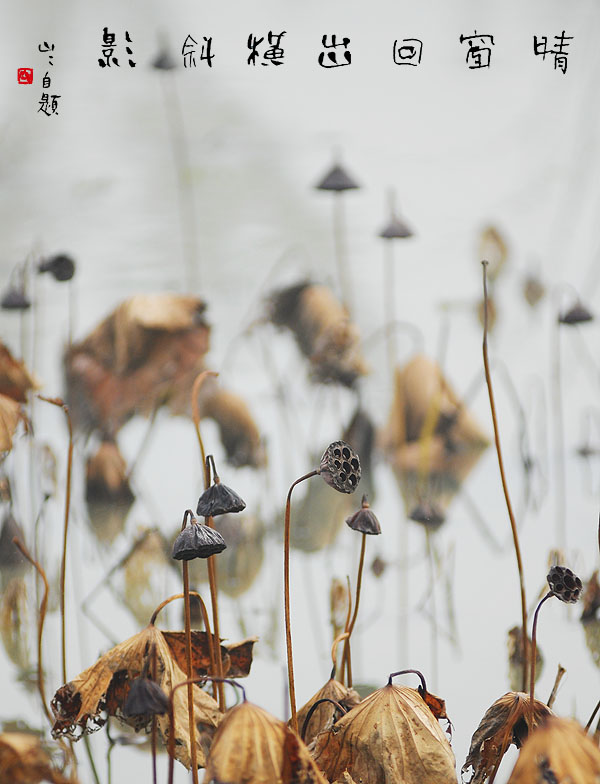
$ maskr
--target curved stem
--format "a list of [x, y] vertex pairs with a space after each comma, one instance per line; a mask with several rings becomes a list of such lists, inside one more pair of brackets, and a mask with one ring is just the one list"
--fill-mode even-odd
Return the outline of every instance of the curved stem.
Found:
[[39, 395], [39, 399], [62, 408], [66, 416], [68, 425], [69, 439], [67, 466], [63, 539], [63, 548], [61, 564], [60, 585], [61, 640], [61, 649], [62, 671], [63, 682], [67, 684], [66, 665], [66, 629], [65, 606], [65, 591], [67, 544], [71, 491], [73, 447], [73, 432], [71, 419], [68, 406], [59, 398], [49, 398]]
[[[193, 784], [198, 784], [198, 768], [196, 742], [196, 729], [194, 717], [193, 685], [191, 681], [192, 674], [191, 620], [189, 586], [189, 573], [188, 560], [183, 560], [182, 565], [184, 596], [185, 618], [185, 639], [186, 661], [186, 672], [188, 680], [187, 692], [188, 712], [188, 729], [190, 738], [191, 768]], [[184, 512], [182, 531], [186, 526], [188, 517], [193, 518], [193, 513], [189, 509]]]
[[585, 732], [587, 733], [595, 717], [600, 709], [600, 700], [599, 700], [596, 705], [585, 727]]
[[355, 625], [358, 613], [362, 580], [366, 545], [366, 534], [363, 533], [359, 561], [356, 590], [356, 595], [354, 607], [354, 611], [351, 622], [347, 625], [345, 631], [349, 634], [345, 640], [342, 661], [342, 669], [345, 660], [347, 668], [347, 686], [352, 688], [352, 676], [350, 652], [350, 638]]
[[503, 490], [511, 527], [519, 577], [522, 624], [522, 653], [523, 659], [522, 682], [522, 690], [525, 691], [527, 679], [527, 612], [523, 568], [517, 529], [509, 494], [505, 475], [501, 449], [499, 432], [489, 363], [487, 338], [488, 328], [487, 261], [483, 261], [484, 315], [483, 358], [486, 382], [489, 396], [495, 443]]
[[296, 708], [294, 679], [290, 611], [290, 586], [289, 571], [290, 529], [291, 497], [294, 486], [307, 479], [320, 473], [317, 469], [304, 475], [293, 482], [289, 489], [286, 501], [284, 528], [284, 606], [288, 675], [289, 694], [291, 714], [291, 727], [298, 735], [298, 726]]
[[328, 702], [334, 705], [344, 716], [348, 711], [338, 702], [329, 698], [323, 698], [318, 700], [311, 706], [303, 723], [301, 734], [301, 739], [305, 742], [305, 735], [310, 720], [317, 707], [323, 703]]
[[337, 668], [337, 647], [340, 642], [348, 637], [348, 632], [344, 632], [337, 636], [333, 642], [331, 650], [331, 655], [333, 666], [330, 677], [331, 679], [335, 679]]
[[412, 673], [418, 675], [421, 682], [421, 687], [426, 694], [427, 692], [426, 682], [422, 673], [415, 669], [406, 669], [389, 674], [388, 685], [391, 685], [393, 677], [404, 674], [408, 674]]
[[[192, 416], [195, 427], [200, 450], [204, 476], [204, 485], [206, 490], [210, 485], [210, 469], [200, 431], [200, 416], [198, 402], [198, 395], [201, 387], [208, 377], [217, 377], [218, 373], [211, 371], [203, 371], [196, 377], [192, 389], [191, 398]], [[213, 627], [217, 646], [220, 646], [220, 635], [218, 611], [218, 600], [217, 577], [215, 556], [209, 556], [207, 563], [213, 620]], [[225, 711], [224, 693], [222, 685], [218, 682], [217, 690], [220, 711]], [[217, 677], [222, 678], [223, 674], [221, 655], [216, 657], [216, 667]], [[204, 519], [209, 527], [214, 528], [213, 517], [209, 517]]]
[[531, 652], [530, 686], [529, 724], [529, 731], [533, 731], [534, 711], [534, 696], [535, 678], [536, 656], [536, 637], [538, 613], [541, 607], [545, 601], [554, 595], [550, 590], [539, 602], [534, 614], [532, 629]]
[[40, 605], [38, 623], [37, 652], [38, 665], [37, 668], [37, 683], [44, 713], [51, 724], [55, 723], [48, 707], [45, 696], [44, 677], [42, 659], [42, 645], [43, 631], [48, 599], [49, 587], [45, 572], [41, 566], [31, 555], [23, 543], [15, 536], [12, 541], [25, 557], [34, 567], [42, 579], [44, 584], [44, 593]]
[[219, 677], [205, 676], [197, 678], [191, 678], [180, 682], [173, 687], [169, 695], [169, 729], [168, 746], [169, 764], [168, 783], [173, 784], [174, 765], [175, 753], [175, 743], [174, 728], [175, 724], [174, 717], [174, 696], [177, 689], [184, 686], [192, 686], [209, 680], [221, 683], [227, 683], [242, 689], [244, 702], [246, 699], [244, 687], [235, 681]]

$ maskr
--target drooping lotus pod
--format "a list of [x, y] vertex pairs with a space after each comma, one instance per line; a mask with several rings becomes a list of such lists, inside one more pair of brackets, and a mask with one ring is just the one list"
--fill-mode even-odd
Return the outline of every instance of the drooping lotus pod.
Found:
[[257, 706], [245, 700], [241, 704], [226, 712], [214, 737], [206, 765], [205, 781], [232, 784], [314, 784], [328, 784], [311, 758], [305, 745], [288, 726]]
[[299, 729], [305, 743], [309, 745], [318, 734], [329, 726], [338, 715], [333, 705], [329, 702], [325, 702], [318, 706], [311, 716], [305, 731], [303, 731], [305, 721], [313, 705], [320, 700], [326, 699], [335, 701], [348, 710], [360, 702], [360, 695], [353, 689], [345, 686], [334, 678], [330, 678], [325, 685], [314, 694], [303, 707], [299, 709], [297, 716]]
[[600, 779], [600, 750], [584, 732], [580, 725], [574, 721], [556, 717], [550, 717], [532, 733], [523, 746], [509, 780], [508, 784], [539, 784], [570, 782], [581, 784], [596, 784]]
[[[473, 774], [469, 784], [483, 784], [498, 768], [504, 755], [512, 743], [520, 749], [528, 735], [529, 695], [522, 692], [508, 692], [493, 703], [486, 712], [472, 737], [468, 756], [462, 768], [463, 776], [472, 768]], [[533, 722], [534, 728], [554, 714], [543, 702], [534, 699]]]
[[428, 782], [439, 784], [456, 784], [455, 761], [449, 742], [432, 711], [417, 690], [390, 683], [370, 695], [316, 738], [313, 757], [330, 782], [345, 781], [344, 774], [360, 784], [385, 784], [390, 781], [399, 784], [424, 784]]

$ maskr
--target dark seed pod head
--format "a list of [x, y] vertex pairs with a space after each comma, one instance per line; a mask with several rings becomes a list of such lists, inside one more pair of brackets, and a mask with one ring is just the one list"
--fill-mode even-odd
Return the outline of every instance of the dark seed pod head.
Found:
[[364, 534], [377, 535], [381, 533], [381, 529], [378, 519], [371, 510], [367, 501], [366, 495], [363, 495], [360, 509], [352, 515], [346, 518], [346, 524], [351, 528]]
[[31, 302], [21, 288], [10, 287], [2, 297], [0, 301], [0, 307], [5, 310], [25, 310], [31, 307]]
[[343, 441], [336, 441], [328, 446], [321, 459], [319, 473], [327, 484], [340, 492], [347, 493], [353, 493], [357, 488], [361, 475], [361, 469], [359, 457], [349, 444]]
[[205, 517], [213, 517], [218, 515], [242, 511], [247, 506], [242, 498], [230, 488], [218, 482], [210, 486], [200, 497], [198, 501], [196, 513], [200, 516]]
[[389, 221], [379, 233], [379, 237], [386, 239], [401, 239], [413, 237], [413, 233], [406, 223], [393, 214]]
[[41, 261], [38, 267], [38, 273], [50, 272], [57, 281], [64, 282], [72, 279], [75, 273], [75, 262], [71, 257], [65, 254], [58, 254]]
[[226, 548], [226, 544], [221, 534], [217, 531], [206, 525], [195, 522], [184, 528], [175, 540], [172, 553], [173, 558], [179, 560], [191, 560], [197, 558], [206, 558], [221, 552]]
[[151, 62], [151, 67], [158, 70], [169, 71], [177, 68], [177, 64], [169, 51], [165, 48], [161, 48], [161, 49]]
[[167, 713], [169, 705], [167, 696], [163, 690], [153, 681], [146, 677], [142, 676], [132, 680], [128, 696], [122, 708], [122, 712], [125, 717], [144, 715], [161, 715]]
[[316, 189], [334, 191], [338, 192], [350, 189], [357, 189], [361, 186], [339, 165], [334, 165], [332, 169], [323, 177], [316, 186]]
[[587, 322], [592, 321], [594, 317], [587, 307], [586, 307], [580, 302], [576, 302], [570, 309], [560, 314], [558, 318], [559, 323], [567, 325], [576, 325]]
[[422, 501], [414, 507], [408, 516], [412, 520], [418, 522], [433, 529], [437, 529], [445, 520], [445, 516], [442, 510], [436, 504], [426, 501]]
[[547, 576], [547, 580], [550, 588], [551, 593], [562, 601], [568, 603], [576, 603], [580, 597], [582, 589], [582, 581], [568, 568], [561, 566], [552, 566]]

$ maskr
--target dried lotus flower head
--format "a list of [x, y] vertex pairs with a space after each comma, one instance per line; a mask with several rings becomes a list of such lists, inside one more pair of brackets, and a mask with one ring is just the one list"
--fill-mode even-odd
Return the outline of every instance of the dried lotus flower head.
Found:
[[129, 693], [121, 711], [125, 717], [140, 716], [162, 715], [168, 712], [168, 697], [158, 684], [149, 678], [143, 675], [131, 681]]
[[357, 488], [361, 475], [361, 469], [359, 457], [349, 444], [343, 441], [337, 441], [330, 444], [324, 452], [320, 462], [319, 472], [325, 482], [338, 491], [344, 493], [353, 493]]
[[191, 560], [195, 558], [206, 558], [219, 553], [226, 548], [226, 543], [222, 536], [217, 530], [199, 522], [191, 516], [191, 523], [185, 526], [176, 539], [173, 546], [172, 557], [177, 560]]
[[335, 164], [319, 182], [315, 186], [316, 189], [340, 192], [346, 190], [357, 189], [361, 186], [353, 179], [341, 165]]
[[273, 782], [292, 782], [296, 784], [327, 784], [325, 779], [313, 761], [304, 743], [285, 724], [262, 709], [245, 700], [239, 705], [232, 708], [225, 714], [213, 739], [206, 766], [205, 781], [210, 782], [226, 782], [230, 784], [269, 784]]
[[577, 782], [577, 784], [596, 784], [600, 779], [600, 751], [579, 725], [575, 721], [551, 716], [541, 726], [536, 729], [524, 744], [511, 775], [508, 784], [558, 784], [564, 782]]
[[320, 733], [316, 739], [313, 757], [330, 782], [344, 781], [344, 772], [354, 781], [364, 784], [378, 784], [382, 782], [401, 782], [405, 784], [424, 784], [429, 781], [438, 784], [456, 784], [455, 759], [449, 743], [431, 708], [417, 689], [396, 685], [389, 682], [386, 686], [372, 693], [334, 723], [330, 729]]
[[38, 273], [50, 272], [57, 282], [65, 282], [71, 280], [75, 273], [75, 262], [71, 257], [64, 253], [60, 253], [43, 260], [38, 264]]
[[[530, 696], [522, 692], [508, 692], [493, 703], [487, 710], [472, 737], [468, 756], [461, 770], [463, 777], [471, 768], [473, 772], [470, 784], [483, 784], [489, 778], [493, 779], [508, 748], [513, 743], [518, 749], [524, 744], [528, 734], [528, 720]], [[554, 714], [542, 701], [534, 700], [533, 707], [533, 724], [534, 728]]]
[[379, 522], [376, 516], [370, 509], [366, 495], [363, 495], [360, 509], [352, 515], [346, 519], [346, 524], [351, 528], [363, 534], [376, 535], [381, 534], [381, 530]]
[[234, 491], [230, 488], [222, 484], [215, 468], [214, 459], [212, 455], [208, 455], [206, 460], [209, 467], [212, 464], [214, 483], [203, 492], [198, 501], [196, 513], [200, 516], [207, 517], [213, 517], [218, 515], [239, 512], [245, 509], [246, 505], [242, 498]]
[[569, 568], [562, 566], [552, 566], [549, 571], [547, 578], [551, 593], [562, 601], [568, 603], [576, 603], [580, 597], [582, 589], [582, 581]]

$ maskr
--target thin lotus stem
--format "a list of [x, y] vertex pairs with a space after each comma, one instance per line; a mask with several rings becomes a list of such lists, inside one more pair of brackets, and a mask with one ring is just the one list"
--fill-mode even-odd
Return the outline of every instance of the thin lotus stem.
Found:
[[[552, 708], [555, 700], [560, 682], [566, 671], [559, 663], [555, 680], [551, 693], [547, 702], [548, 707]], [[600, 701], [597, 706], [600, 707]], [[589, 723], [591, 724], [592, 718]]]
[[332, 704], [344, 716], [348, 711], [345, 707], [336, 701], [329, 698], [323, 698], [318, 700], [311, 706], [303, 723], [301, 734], [301, 738], [304, 742], [307, 728], [310, 720], [317, 707], [323, 703], [328, 702]]
[[289, 694], [291, 714], [291, 727], [298, 735], [298, 726], [296, 708], [293, 663], [290, 611], [290, 567], [289, 563], [291, 498], [294, 487], [301, 482], [313, 476], [318, 475], [319, 470], [313, 470], [293, 482], [289, 489], [286, 502], [284, 528], [284, 607], [288, 674]]
[[[499, 432], [489, 363], [487, 338], [488, 330], [487, 261], [483, 261], [484, 317], [483, 358], [486, 382], [489, 396], [495, 443], [503, 490], [511, 527], [519, 577], [522, 623], [522, 653], [523, 659], [522, 682], [522, 691], [526, 690], [528, 657], [527, 644], [527, 611], [523, 567], [517, 529], [509, 494], [505, 475], [501, 449]], [[535, 653], [533, 653], [534, 660], [535, 662]]]
[[246, 701], [246, 696], [244, 688], [237, 682], [229, 679], [207, 676], [203, 676], [198, 678], [191, 678], [180, 682], [172, 688], [169, 697], [169, 726], [168, 747], [169, 763], [168, 784], [173, 784], [174, 764], [175, 755], [174, 718], [174, 697], [176, 690], [180, 687], [202, 683], [208, 680], [223, 683], [227, 683], [241, 689], [243, 694], [243, 700]]
[[67, 684], [66, 651], [66, 633], [65, 600], [66, 564], [67, 548], [67, 542], [70, 506], [73, 448], [73, 432], [71, 419], [68, 406], [59, 398], [49, 398], [39, 395], [37, 396], [44, 401], [62, 408], [66, 416], [67, 420], [69, 435], [66, 485], [62, 559], [61, 564], [60, 587], [61, 638], [62, 664], [62, 672], [63, 682]]
[[[208, 463], [200, 429], [200, 415], [198, 403], [198, 395], [201, 387], [208, 377], [217, 377], [217, 373], [213, 371], [204, 371], [196, 377], [192, 388], [191, 399], [192, 414], [200, 450], [204, 476], [205, 490], [210, 486], [210, 467]], [[208, 556], [207, 563], [213, 620], [213, 627], [217, 646], [220, 646], [220, 632], [219, 628], [217, 574], [215, 556]], [[219, 707], [221, 711], [225, 711], [225, 704], [224, 691], [221, 682], [217, 682], [217, 688]], [[223, 678], [222, 662], [220, 654], [216, 659], [216, 669], [217, 677]], [[209, 517], [204, 519], [209, 527], [214, 528], [213, 517]]]
[[[192, 673], [191, 621], [189, 587], [189, 579], [188, 560], [183, 560], [182, 564], [184, 595], [185, 617], [186, 668], [188, 680], [187, 694], [188, 708], [188, 723], [190, 740], [191, 758], [191, 768], [193, 784], [198, 784], [198, 768], [196, 742], [196, 730], [194, 716], [193, 685], [191, 681]], [[193, 517], [192, 511], [188, 509], [184, 514], [182, 526], [182, 530], [186, 527], [188, 516]]]
[[41, 566], [31, 555], [23, 543], [15, 536], [12, 541], [25, 557], [34, 567], [42, 579], [44, 586], [44, 593], [40, 604], [38, 622], [37, 653], [38, 664], [37, 669], [37, 683], [44, 713], [51, 724], [53, 724], [54, 720], [48, 707], [45, 696], [44, 676], [42, 658], [42, 645], [43, 631], [48, 599], [49, 587], [45, 572]]
[[599, 700], [596, 705], [585, 727], [586, 734], [588, 732], [591, 725], [598, 712], [600, 709], [600, 700]]
[[340, 642], [348, 637], [348, 632], [344, 632], [337, 636], [333, 642], [331, 650], [331, 655], [333, 666], [330, 678], [333, 679], [335, 678], [337, 670], [337, 647]]
[[85, 747], [93, 777], [95, 784], [101, 784], [99, 776], [96, 767], [94, 758], [92, 752], [90, 740], [88, 735], [84, 735], [84, 747]]
[[[347, 629], [350, 623], [352, 612], [352, 599], [350, 579], [348, 575], [346, 575], [347, 586], [348, 604], [348, 609], [344, 628]], [[341, 675], [341, 679], [342, 685], [344, 682], [344, 678], [348, 675], [346, 674], [344, 664], [342, 660]], [[346, 685], [348, 685], [347, 682], [347, 677], [346, 680]]]
[[427, 693], [426, 681], [422, 673], [415, 669], [407, 669], [399, 671], [390, 674], [388, 680], [388, 685], [392, 685], [392, 679], [399, 675], [412, 673], [418, 675], [421, 682], [421, 686], [419, 689], [419, 691], [423, 690], [423, 692]]
[[550, 590], [539, 602], [534, 613], [532, 630], [531, 653], [530, 686], [529, 722], [529, 727], [530, 733], [533, 729], [534, 713], [534, 694], [535, 680], [536, 658], [536, 637], [538, 613], [543, 603], [554, 595]]
[[362, 539], [358, 570], [356, 590], [356, 596], [354, 606], [354, 612], [350, 624], [346, 626], [345, 631], [349, 634], [345, 640], [342, 661], [342, 669], [346, 661], [347, 673], [347, 684], [349, 688], [352, 687], [352, 676], [350, 652], [350, 638], [355, 625], [358, 613], [362, 580], [366, 545], [366, 534], [362, 533]]
[[353, 311], [353, 294], [352, 287], [345, 249], [345, 229], [343, 197], [340, 192], [334, 192], [334, 198], [333, 217], [334, 231], [335, 257], [338, 276], [343, 302], [347, 309], [350, 315]]
[[[157, 770], [156, 759], [157, 737], [157, 724], [156, 715], [153, 715], [152, 720], [151, 740], [152, 758], [152, 764], [153, 784], [157, 784]], [[153, 644], [152, 649], [152, 678], [154, 682], [156, 682], [157, 674], [157, 655], [156, 644]]]

